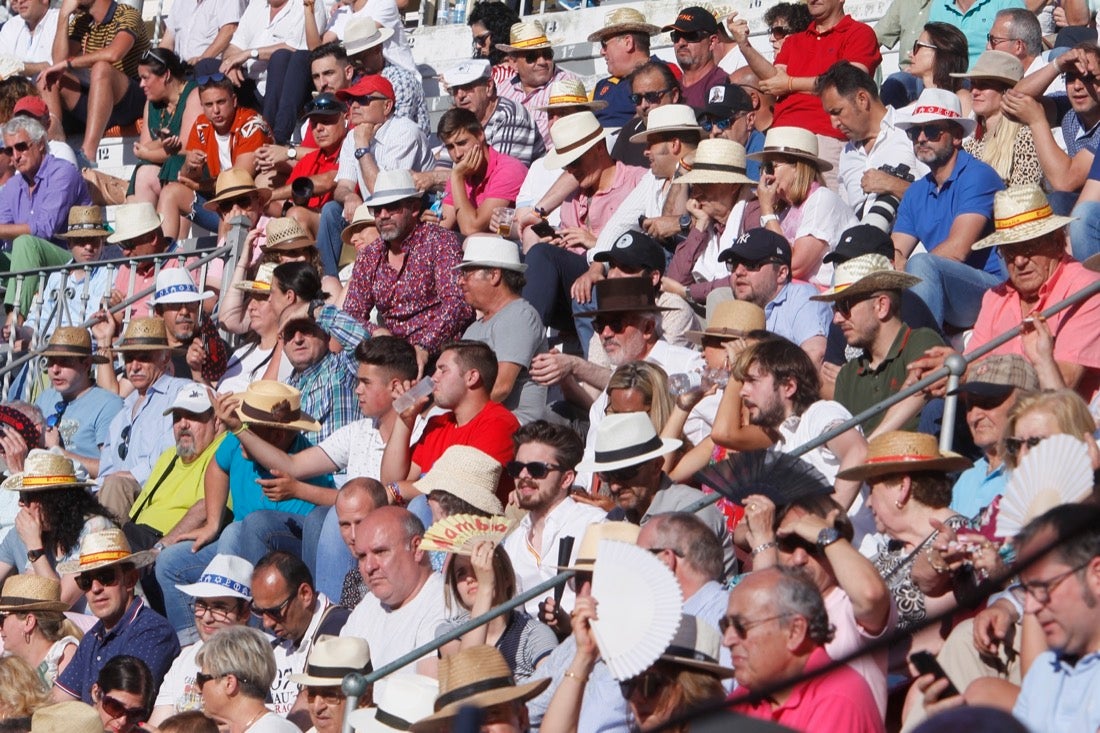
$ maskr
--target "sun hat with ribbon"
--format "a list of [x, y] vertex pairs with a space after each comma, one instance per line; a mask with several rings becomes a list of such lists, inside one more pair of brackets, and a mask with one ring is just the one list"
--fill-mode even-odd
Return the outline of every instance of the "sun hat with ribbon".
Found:
[[895, 269], [892, 262], [881, 254], [868, 254], [853, 258], [836, 266], [834, 270], [832, 287], [817, 295], [811, 296], [811, 300], [829, 302], [884, 290], [898, 290], [907, 289], [921, 282], [921, 278]]
[[49, 357], [91, 358], [93, 363], [100, 364], [109, 361], [104, 357], [93, 353], [91, 337], [87, 329], [79, 326], [60, 326], [55, 329], [46, 346], [38, 355]]
[[668, 663], [714, 674], [721, 678], [733, 677], [734, 669], [719, 664], [718, 659], [721, 647], [721, 636], [713, 625], [696, 616], [684, 613], [681, 617], [680, 624], [671, 642], [659, 659]]
[[351, 236], [355, 233], [369, 226], [374, 225], [376, 220], [368, 205], [364, 203], [359, 205], [354, 212], [352, 221], [342, 230], [341, 235], [342, 242], [346, 246], [351, 246]]
[[642, 12], [630, 7], [622, 7], [614, 10], [605, 15], [603, 27], [587, 36], [587, 42], [601, 42], [612, 37], [629, 33], [641, 33], [651, 36], [661, 33], [661, 27], [648, 23]]
[[204, 301], [215, 296], [214, 292], [209, 290], [200, 292], [188, 270], [181, 268], [162, 268], [156, 277], [154, 295], [150, 301], [151, 305], [159, 305], [181, 303], [191, 303]]
[[508, 44], [496, 44], [497, 49], [506, 53], [521, 53], [532, 50], [551, 49], [552, 45], [546, 35], [545, 28], [541, 22], [532, 20], [533, 21], [522, 21], [515, 23], [510, 27]]
[[382, 26], [372, 17], [351, 17], [344, 28], [343, 42], [347, 55], [350, 57], [381, 44], [388, 40], [394, 35], [394, 31], [388, 27]]
[[578, 471], [592, 473], [615, 470], [637, 465], [672, 452], [681, 447], [683, 441], [676, 439], [662, 438], [657, 434], [647, 412], [632, 412], [608, 415], [601, 421], [596, 433], [593, 458], [582, 461], [577, 467]]
[[229, 168], [219, 173], [215, 185], [215, 196], [204, 203], [204, 208], [210, 211], [217, 211], [219, 202], [245, 195], [257, 194], [262, 204], [266, 204], [270, 199], [272, 190], [256, 186], [253, 176], [244, 170], [236, 168]]
[[176, 584], [176, 588], [187, 595], [200, 598], [231, 597], [251, 600], [251, 579], [254, 569], [253, 564], [239, 556], [219, 553], [215, 555], [203, 570], [197, 582], [189, 584]]
[[263, 251], [290, 251], [315, 245], [315, 241], [298, 221], [290, 217], [277, 217], [268, 221], [265, 230], [265, 242], [262, 248]]
[[137, 203], [121, 204], [115, 208], [115, 231], [107, 237], [107, 242], [113, 244], [119, 244], [145, 235], [159, 228], [162, 223], [162, 218], [150, 202], [139, 202]]
[[17, 574], [11, 576], [4, 582], [2, 591], [0, 591], [0, 613], [39, 611], [63, 612], [70, 610], [70, 604], [61, 601], [61, 588], [59, 580], [31, 574]]
[[765, 312], [758, 306], [746, 301], [730, 300], [717, 303], [708, 316], [705, 329], [701, 331], [690, 330], [685, 332], [685, 339], [695, 344], [701, 344], [704, 338], [715, 338], [725, 341], [742, 338], [751, 331], [764, 329], [766, 325]]
[[936, 436], [923, 433], [900, 431], [891, 431], [871, 439], [868, 444], [866, 457], [862, 464], [837, 472], [837, 478], [845, 480], [862, 480], [890, 474], [926, 471], [948, 472], [965, 470], [973, 465], [971, 461], [962, 455], [949, 451], [940, 451]]
[[977, 120], [962, 116], [961, 101], [955, 93], [947, 89], [925, 88], [915, 102], [899, 110], [895, 120], [895, 126], [904, 130], [912, 126], [941, 121], [951, 121], [961, 126], [964, 137], [973, 134]]
[[607, 136], [607, 132], [591, 111], [582, 111], [560, 118], [551, 126], [550, 135], [555, 148], [544, 156], [545, 165], [548, 169], [563, 168], [578, 159], [587, 151]]
[[987, 50], [982, 53], [974, 64], [966, 72], [949, 74], [953, 78], [983, 79], [999, 81], [1011, 87], [1023, 78], [1024, 70], [1022, 63], [1018, 58], [1006, 52], [994, 50]]
[[831, 163], [819, 157], [819, 148], [817, 138], [815, 134], [805, 129], [796, 127], [773, 127], [767, 132], [763, 149], [757, 152], [746, 155], [749, 159], [765, 161], [775, 157], [794, 157], [805, 161], [815, 166], [819, 172], [825, 172], [834, 168]]
[[93, 486], [94, 482], [79, 479], [76, 473], [75, 464], [71, 459], [48, 450], [31, 449], [24, 462], [24, 470], [10, 476], [0, 484], [0, 489], [18, 492], [52, 490]]
[[444, 491], [493, 516], [503, 514], [504, 508], [496, 492], [503, 466], [493, 457], [474, 447], [463, 445], [452, 445], [446, 449], [427, 472], [412, 484], [418, 491], [426, 495], [433, 491]]
[[236, 289], [259, 294], [270, 294], [273, 277], [273, 272], [279, 263], [271, 262], [259, 264], [254, 280], [246, 280], [233, 284]]
[[66, 239], [74, 239], [107, 237], [113, 232], [105, 226], [102, 208], [97, 206], [72, 206], [69, 211], [66, 231], [56, 236]]
[[971, 250], [979, 250], [1001, 245], [1030, 241], [1062, 228], [1076, 217], [1055, 215], [1045, 194], [1037, 184], [1027, 184], [1002, 190], [995, 193], [993, 207], [994, 232], [986, 237], [974, 243]]
[[365, 674], [371, 672], [371, 662], [369, 646], [365, 639], [353, 636], [322, 635], [317, 638], [309, 651], [304, 672], [290, 675], [290, 681], [302, 686], [333, 687], [340, 686], [345, 676], [352, 673]]
[[102, 733], [104, 727], [96, 708], [77, 700], [44, 705], [36, 709], [31, 718], [31, 733]]
[[755, 184], [757, 182], [746, 176], [746, 163], [747, 157], [745, 149], [740, 143], [722, 138], [702, 139], [697, 148], [691, 166], [691, 170], [676, 179], [676, 183], [690, 184], [701, 183]]
[[577, 550], [575, 563], [570, 566], [558, 566], [557, 570], [567, 570], [590, 571], [594, 569], [600, 544], [604, 539], [632, 544], [637, 544], [637, 539], [640, 533], [640, 526], [626, 521], [608, 521], [589, 525], [586, 529]]
[[155, 553], [148, 551], [133, 552], [122, 530], [114, 527], [103, 531], [89, 533], [82, 538], [78, 559], [59, 563], [56, 568], [57, 572], [63, 575], [72, 575], [122, 563], [132, 564], [137, 569], [153, 563], [155, 559]]
[[496, 235], [486, 234], [475, 234], [466, 238], [463, 244], [463, 257], [460, 263], [452, 268], [456, 270], [485, 267], [506, 269], [521, 273], [526, 271], [527, 265], [520, 262], [519, 251], [517, 243]]
[[373, 194], [363, 202], [369, 207], [375, 207], [411, 198], [420, 198], [423, 194], [417, 189], [410, 170], [381, 170], [376, 178]]
[[164, 349], [169, 349], [165, 324], [162, 318], [155, 316], [133, 318], [128, 324], [120, 340], [115, 343], [114, 350], [119, 351], [142, 351]]
[[647, 143], [651, 135], [674, 132], [695, 132], [701, 134], [702, 130], [697, 121], [695, 112], [690, 106], [679, 104], [673, 104], [656, 108], [651, 110], [646, 121], [645, 129], [633, 135], [629, 139], [631, 143]]
[[596, 111], [606, 108], [608, 103], [602, 100], [590, 100], [583, 82], [575, 78], [567, 78], [553, 82], [550, 87], [547, 104], [533, 109], [540, 111], [563, 108], [582, 107], [592, 111]]
[[373, 695], [375, 707], [357, 710], [349, 713], [349, 720], [356, 733], [390, 733], [394, 731], [409, 731], [414, 723], [434, 713], [433, 703], [439, 692], [439, 683], [430, 677], [416, 674], [402, 674], [376, 681]]
[[236, 414], [244, 422], [254, 425], [261, 425], [283, 429], [313, 432], [320, 430], [321, 424], [301, 410], [301, 393], [297, 389], [273, 380], [258, 380], [248, 385], [244, 392], [237, 395], [241, 402]]

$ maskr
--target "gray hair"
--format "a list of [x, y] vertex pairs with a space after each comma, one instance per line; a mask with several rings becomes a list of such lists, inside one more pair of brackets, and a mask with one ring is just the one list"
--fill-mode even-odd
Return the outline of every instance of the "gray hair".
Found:
[[47, 132], [44, 126], [36, 119], [20, 115], [12, 118], [4, 125], [3, 132], [4, 135], [14, 135], [19, 132], [24, 132], [31, 141], [37, 143], [43, 142], [46, 138]]
[[1025, 8], [1008, 8], [1000, 11], [995, 15], [995, 19], [1003, 18], [1009, 22], [1014, 39], [1022, 41], [1028, 54], [1033, 57], [1039, 56], [1043, 49], [1041, 26], [1035, 14]]
[[774, 591], [775, 606], [779, 614], [803, 616], [807, 621], [807, 635], [816, 645], [823, 646], [833, 639], [834, 629], [830, 624], [821, 593], [806, 573], [802, 569], [776, 566], [779, 575]]
[[196, 664], [207, 669], [207, 673], [216, 677], [231, 674], [237, 677], [243, 696], [264, 700], [276, 675], [276, 663], [271, 646], [260, 631], [246, 626], [229, 626], [218, 631], [201, 647], [196, 656]]
[[722, 546], [713, 531], [696, 515], [684, 511], [657, 515], [651, 518], [656, 527], [655, 532], [659, 547], [666, 547], [674, 550], [675, 554], [710, 580], [718, 580], [722, 575], [724, 570]]

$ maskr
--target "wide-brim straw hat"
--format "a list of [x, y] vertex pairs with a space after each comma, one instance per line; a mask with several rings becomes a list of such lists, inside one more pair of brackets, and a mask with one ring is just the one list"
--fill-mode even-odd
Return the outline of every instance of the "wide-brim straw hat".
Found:
[[466, 238], [463, 247], [463, 257], [461, 262], [452, 269], [458, 270], [481, 267], [505, 269], [521, 273], [526, 271], [527, 265], [520, 262], [519, 249], [516, 242], [496, 235], [486, 234], [475, 234]]
[[352, 247], [351, 236], [355, 233], [363, 229], [376, 223], [376, 219], [371, 210], [369, 205], [364, 203], [359, 205], [354, 212], [352, 221], [341, 231], [341, 240], [345, 246]]
[[646, 313], [669, 311], [674, 309], [657, 305], [652, 283], [648, 277], [624, 277], [622, 278], [606, 278], [596, 283], [594, 288], [597, 300], [597, 308], [590, 310], [577, 312], [574, 316], [584, 318], [594, 318], [603, 314]]
[[493, 457], [474, 447], [462, 445], [452, 445], [435, 461], [430, 469], [412, 485], [419, 491], [426, 495], [435, 490], [446, 492], [491, 515], [500, 515], [504, 513], [504, 508], [496, 493], [503, 466]]
[[155, 562], [155, 554], [150, 551], [133, 552], [122, 530], [115, 528], [89, 533], [82, 539], [78, 559], [59, 563], [56, 568], [59, 574], [68, 575], [86, 572], [109, 566], [125, 563], [131, 564], [136, 568], [144, 567]]
[[748, 301], [731, 300], [721, 302], [714, 306], [713, 312], [707, 320], [706, 328], [701, 331], [688, 330], [684, 335], [686, 340], [695, 344], [701, 344], [704, 338], [716, 338], [724, 340], [731, 340], [744, 337], [750, 331], [766, 329], [766, 315], [762, 308]]
[[612, 471], [640, 464], [652, 459], [669, 454], [682, 446], [682, 440], [658, 437], [647, 412], [632, 412], [609, 415], [601, 420], [595, 436], [594, 453], [592, 459], [583, 461], [577, 467], [578, 471], [597, 473], [605, 471]]
[[513, 701], [522, 702], [532, 699], [548, 687], [551, 682], [549, 678], [517, 685], [511, 670], [499, 649], [486, 645], [481, 645], [465, 649], [453, 655], [442, 658], [439, 663], [439, 692], [434, 705], [436, 713], [413, 724], [411, 730], [416, 732], [450, 730], [450, 723], [463, 708], [470, 706], [485, 709]]
[[10, 576], [4, 583], [0, 593], [0, 613], [43, 611], [63, 612], [70, 610], [70, 604], [61, 601], [61, 588], [59, 580], [31, 574], [19, 574]]
[[115, 231], [108, 236], [106, 242], [113, 244], [117, 244], [141, 237], [159, 228], [163, 220], [151, 203], [147, 202], [120, 204], [115, 210]]
[[114, 350], [119, 351], [139, 351], [165, 349], [169, 348], [165, 323], [159, 316], [133, 318], [128, 324], [120, 340], [115, 343]]
[[576, 559], [572, 566], [558, 566], [558, 570], [594, 571], [599, 546], [601, 541], [610, 540], [632, 544], [637, 544], [637, 539], [640, 533], [640, 526], [626, 521], [609, 521], [589, 525], [586, 529], [576, 553]]
[[67, 230], [57, 236], [64, 239], [76, 239], [102, 237], [108, 236], [113, 232], [105, 226], [102, 208], [97, 206], [72, 206], [68, 215]]
[[889, 259], [880, 254], [869, 254], [859, 256], [838, 265], [834, 269], [832, 286], [818, 295], [812, 296], [810, 300], [832, 302], [840, 299], [869, 294], [884, 290], [900, 290], [907, 289], [921, 282], [921, 278], [895, 269]]
[[550, 136], [554, 144], [554, 150], [548, 152], [544, 158], [546, 169], [562, 168], [578, 159], [587, 151], [607, 137], [607, 131], [591, 111], [582, 111], [558, 119], [551, 127]]
[[973, 134], [976, 127], [976, 120], [962, 115], [961, 102], [955, 93], [947, 89], [925, 88], [915, 102], [900, 109], [895, 117], [895, 126], [904, 131], [912, 126], [941, 121], [948, 121], [958, 124], [962, 129], [964, 137]]
[[608, 102], [601, 100], [590, 100], [584, 85], [579, 79], [570, 78], [557, 80], [551, 84], [547, 103], [547, 105], [533, 108], [538, 111], [545, 111], [553, 109], [579, 107], [583, 107], [592, 111], [602, 110], [608, 106]]
[[266, 224], [265, 233], [265, 242], [261, 250], [268, 251], [291, 251], [315, 245], [315, 240], [297, 220], [290, 217], [278, 217], [272, 219]]
[[322, 635], [316, 639], [309, 651], [304, 672], [290, 675], [290, 681], [299, 685], [327, 687], [340, 686], [345, 676], [349, 674], [367, 674], [372, 666], [369, 647], [365, 639], [353, 636]]
[[972, 246], [972, 250], [979, 250], [1001, 245], [1023, 242], [1035, 239], [1064, 227], [1077, 217], [1055, 215], [1045, 194], [1036, 183], [1008, 188], [994, 194], [993, 217], [995, 231]]
[[949, 472], [965, 470], [973, 465], [971, 461], [962, 455], [949, 451], [940, 451], [936, 437], [928, 434], [902, 431], [891, 431], [869, 440], [866, 457], [863, 464], [838, 472], [837, 478], [844, 480], [861, 480], [891, 474], [920, 472], [924, 471]]
[[356, 733], [387, 733], [410, 730], [414, 723], [434, 713], [433, 703], [439, 692], [438, 680], [418, 674], [402, 674], [389, 677], [375, 683], [373, 698], [376, 707], [357, 710], [349, 713], [349, 720]]
[[668, 663], [714, 674], [721, 678], [728, 678], [734, 676], [734, 670], [719, 663], [718, 659], [721, 647], [721, 637], [717, 629], [709, 623], [696, 616], [684, 613], [681, 617], [681, 622], [671, 642], [659, 659]]
[[514, 24], [510, 27], [509, 44], [496, 44], [497, 49], [506, 53], [521, 53], [533, 50], [552, 49], [552, 45], [546, 34], [543, 24], [538, 21], [521, 21]]
[[650, 136], [663, 133], [678, 132], [697, 132], [702, 134], [702, 129], [698, 123], [694, 109], [687, 105], [673, 104], [656, 108], [651, 110], [646, 121], [645, 129], [631, 136], [629, 140], [632, 143], [647, 143]]
[[1024, 70], [1022, 63], [1018, 58], [1006, 52], [994, 50], [987, 50], [982, 53], [974, 64], [968, 71], [960, 73], [950, 73], [950, 76], [956, 78], [983, 79], [999, 81], [1011, 87], [1023, 78]]
[[386, 26], [382, 26], [374, 19], [370, 17], [351, 17], [345, 26], [343, 43], [347, 56], [352, 56], [379, 45], [390, 39], [394, 35], [394, 31]]
[[91, 337], [87, 329], [79, 326], [59, 326], [55, 330], [45, 348], [39, 352], [39, 356], [52, 357], [91, 358], [92, 363], [101, 364], [108, 361], [105, 357], [93, 353]]
[[819, 172], [826, 172], [834, 168], [831, 163], [819, 157], [818, 141], [815, 134], [802, 128], [794, 127], [773, 127], [767, 132], [763, 149], [757, 152], [746, 155], [750, 159], [763, 161], [776, 157], [794, 157], [805, 161], [815, 166]]
[[244, 170], [236, 168], [229, 168], [221, 172], [216, 179], [215, 190], [215, 196], [204, 203], [204, 208], [210, 211], [217, 211], [217, 204], [222, 201], [249, 194], [255, 193], [260, 197], [261, 203], [266, 204], [270, 199], [272, 193], [270, 189], [256, 187], [253, 176]]
[[233, 284], [236, 289], [259, 294], [270, 294], [274, 270], [279, 264], [271, 261], [259, 265], [255, 276], [255, 280], [247, 280]]
[[259, 380], [250, 384], [243, 393], [236, 395], [241, 403], [236, 412], [239, 419], [251, 425], [262, 425], [276, 428], [314, 432], [320, 430], [322, 424], [301, 410], [301, 393], [297, 389], [273, 380]]
[[86, 487], [94, 485], [94, 482], [83, 480], [77, 477], [74, 463], [71, 459], [48, 450], [31, 449], [24, 462], [24, 470], [10, 476], [0, 484], [0, 489], [12, 491], [39, 491]]
[[675, 183], [692, 184], [724, 183], [731, 184], [756, 184], [757, 182], [747, 176], [746, 162], [748, 157], [744, 146], [735, 141], [719, 138], [701, 140], [697, 147], [690, 171], [677, 178]]
[[634, 8], [626, 7], [616, 9], [605, 15], [603, 27], [587, 36], [587, 42], [601, 42], [607, 38], [628, 33], [642, 33], [651, 36], [661, 33], [660, 27], [649, 23], [643, 14]]
[[50, 704], [37, 708], [31, 718], [31, 733], [101, 733], [105, 730], [97, 709], [81, 701], [75, 700]]
[[424, 192], [418, 191], [410, 170], [381, 170], [376, 178], [373, 194], [363, 202], [370, 207], [375, 207], [411, 198], [421, 197]]

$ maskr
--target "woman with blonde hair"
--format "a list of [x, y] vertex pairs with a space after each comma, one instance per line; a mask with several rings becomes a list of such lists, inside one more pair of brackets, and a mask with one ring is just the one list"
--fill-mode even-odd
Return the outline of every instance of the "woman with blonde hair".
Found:
[[629, 412], [648, 412], [655, 429], [660, 433], [672, 412], [673, 404], [669, 391], [668, 376], [661, 367], [644, 361], [633, 361], [618, 367], [611, 376], [606, 387], [608, 398], [607, 414], [615, 414]]
[[264, 701], [269, 689], [277, 674], [276, 661], [270, 644], [260, 631], [244, 626], [230, 626], [215, 633], [197, 653], [196, 659], [201, 671], [196, 677], [195, 684], [203, 698], [203, 711], [226, 724], [230, 733], [301, 733], [296, 725], [268, 710]]
[[1090, 445], [1090, 450], [1095, 457], [1095, 442], [1092, 437], [1096, 429], [1096, 423], [1090, 412], [1087, 404], [1076, 391], [1068, 389], [1032, 393], [1020, 398], [1009, 413], [1002, 445], [1006, 465], [1010, 470], [1016, 468], [1029, 449], [1033, 448], [1046, 438], [1058, 434], [1067, 434], [1078, 438]]
[[8, 578], [0, 595], [0, 633], [5, 651], [19, 658], [36, 671], [43, 686], [49, 690], [56, 678], [72, 659], [83, 634], [62, 613], [69, 608], [61, 599], [61, 584], [55, 579], [22, 573]]
[[28, 718], [39, 708], [51, 702], [48, 689], [34, 669], [18, 656], [0, 656], [0, 720]]

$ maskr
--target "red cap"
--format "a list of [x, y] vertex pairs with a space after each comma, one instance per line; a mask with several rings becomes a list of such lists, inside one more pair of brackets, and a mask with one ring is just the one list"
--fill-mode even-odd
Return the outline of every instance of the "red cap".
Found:
[[373, 93], [382, 95], [391, 100], [395, 100], [395, 94], [392, 84], [384, 77], [380, 75], [365, 75], [350, 87], [337, 91], [337, 97], [342, 100], [368, 96]]
[[36, 118], [45, 117], [49, 112], [47, 105], [41, 97], [29, 95], [20, 98], [15, 104], [12, 113], [13, 116], [23, 111]]

